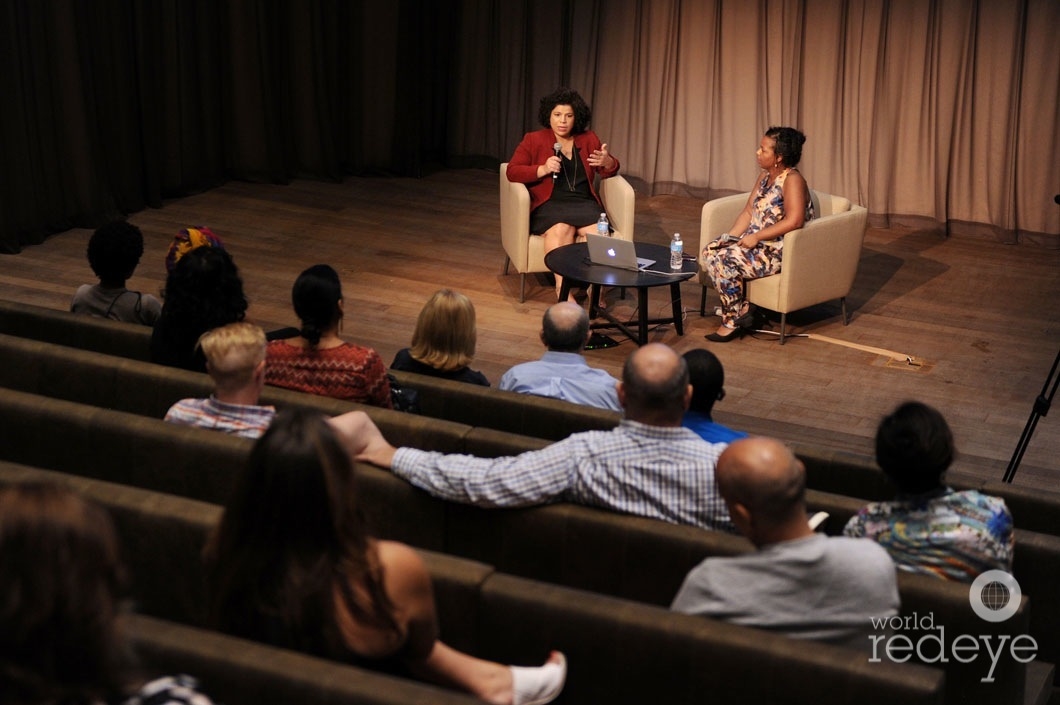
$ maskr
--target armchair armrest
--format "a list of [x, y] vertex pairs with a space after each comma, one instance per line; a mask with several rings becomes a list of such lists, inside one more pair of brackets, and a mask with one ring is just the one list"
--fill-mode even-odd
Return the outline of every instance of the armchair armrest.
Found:
[[501, 235], [503, 249], [519, 272], [525, 272], [528, 268], [529, 246], [528, 242], [530, 203], [529, 192], [524, 184], [510, 182], [506, 175], [507, 164], [503, 162], [500, 166], [499, 175]]
[[867, 219], [867, 209], [854, 205], [849, 210], [814, 220], [802, 228], [788, 233], [784, 238], [783, 271], [779, 291], [780, 311], [793, 311], [825, 301], [845, 297], [851, 290], [859, 262]]
[[746, 204], [750, 192], [720, 198], [706, 202], [702, 209], [699, 245], [696, 252], [700, 270], [698, 275], [700, 283], [705, 286], [710, 283], [704, 272], [704, 262], [702, 253], [707, 244], [731, 227], [739, 214]]
[[620, 175], [611, 176], [600, 180], [599, 193], [605, 209], [609, 216], [615, 236], [630, 241], [634, 241], [635, 211], [635, 192], [631, 185]]

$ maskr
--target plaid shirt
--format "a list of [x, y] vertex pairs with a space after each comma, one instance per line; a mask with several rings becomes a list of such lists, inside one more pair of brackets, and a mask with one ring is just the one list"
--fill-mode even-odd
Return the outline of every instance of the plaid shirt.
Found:
[[271, 406], [245, 405], [222, 402], [212, 396], [207, 399], [185, 399], [177, 402], [168, 411], [164, 420], [168, 422], [205, 428], [254, 439], [260, 437], [271, 423], [275, 415], [275, 408]]
[[615, 430], [580, 432], [543, 449], [495, 459], [399, 448], [391, 464], [394, 474], [442, 499], [488, 507], [516, 507], [566, 501], [683, 524], [735, 532], [723, 500], [719, 495], [714, 474], [715, 462], [727, 444], [706, 442], [686, 428], [651, 426], [626, 419]]

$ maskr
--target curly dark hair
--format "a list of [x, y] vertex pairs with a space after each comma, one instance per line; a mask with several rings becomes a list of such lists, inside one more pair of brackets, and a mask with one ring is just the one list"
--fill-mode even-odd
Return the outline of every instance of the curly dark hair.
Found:
[[570, 105], [574, 112], [574, 123], [571, 134], [580, 134], [585, 132], [589, 127], [591, 120], [591, 109], [578, 92], [566, 87], [561, 87], [541, 99], [539, 106], [538, 121], [545, 128], [551, 128], [550, 116], [553, 109], [559, 105]]
[[926, 404], [910, 401], [901, 405], [881, 421], [876, 433], [875, 446], [877, 463], [903, 494], [920, 494], [941, 487], [943, 475], [954, 460], [955, 450], [953, 435], [949, 426], [940, 412]]
[[165, 287], [163, 315], [174, 320], [195, 322], [200, 334], [208, 330], [244, 319], [248, 304], [237, 268], [230, 254], [223, 249], [211, 247], [198, 247], [182, 257], [167, 278]]
[[770, 126], [765, 133], [765, 136], [774, 139], [775, 143], [774, 152], [782, 157], [785, 167], [795, 167], [801, 159], [802, 147], [806, 140], [806, 136], [800, 131], [794, 128], [779, 126]]
[[318, 344], [324, 332], [334, 325], [342, 317], [342, 310], [339, 304], [343, 297], [339, 275], [330, 265], [318, 264], [305, 269], [299, 276], [292, 287], [292, 301], [295, 312], [302, 324], [300, 335], [313, 345]]
[[126, 221], [116, 220], [107, 223], [96, 229], [90, 238], [87, 248], [87, 259], [93, 271], [102, 282], [122, 283], [132, 275], [144, 252], [144, 240], [140, 228]]

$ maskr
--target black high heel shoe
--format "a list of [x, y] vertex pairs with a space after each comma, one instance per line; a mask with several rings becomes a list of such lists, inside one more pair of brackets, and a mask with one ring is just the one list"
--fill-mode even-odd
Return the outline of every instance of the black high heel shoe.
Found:
[[705, 335], [704, 338], [712, 342], [723, 343], [730, 342], [741, 337], [746, 333], [746, 328], [738, 327], [732, 330], [734, 331], [727, 335], [721, 335], [716, 332]]
[[754, 305], [749, 305], [747, 312], [741, 315], [734, 320], [735, 327], [741, 330], [754, 328], [757, 309]]

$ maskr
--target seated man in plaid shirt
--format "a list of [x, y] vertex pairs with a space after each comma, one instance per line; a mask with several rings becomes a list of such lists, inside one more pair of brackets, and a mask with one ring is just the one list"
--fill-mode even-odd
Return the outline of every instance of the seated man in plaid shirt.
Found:
[[735, 532], [725, 504], [719, 494], [714, 474], [716, 460], [728, 444], [707, 442], [681, 424], [693, 392], [686, 362], [668, 346], [655, 343], [636, 349], [626, 361], [617, 393], [626, 417], [613, 430], [580, 432], [545, 448], [510, 457], [487, 458], [392, 447], [364, 412], [351, 412], [333, 421], [354, 457], [385, 468], [439, 498], [486, 507], [517, 507], [567, 501], [676, 523]]
[[257, 405], [264, 384], [266, 337], [261, 327], [245, 322], [238, 322], [211, 330], [202, 335], [197, 344], [205, 356], [207, 371], [215, 383], [215, 392], [207, 399], [184, 399], [174, 404], [165, 415], [166, 421], [212, 429], [249, 438], [257, 438], [266, 430], [276, 414], [274, 407]]

